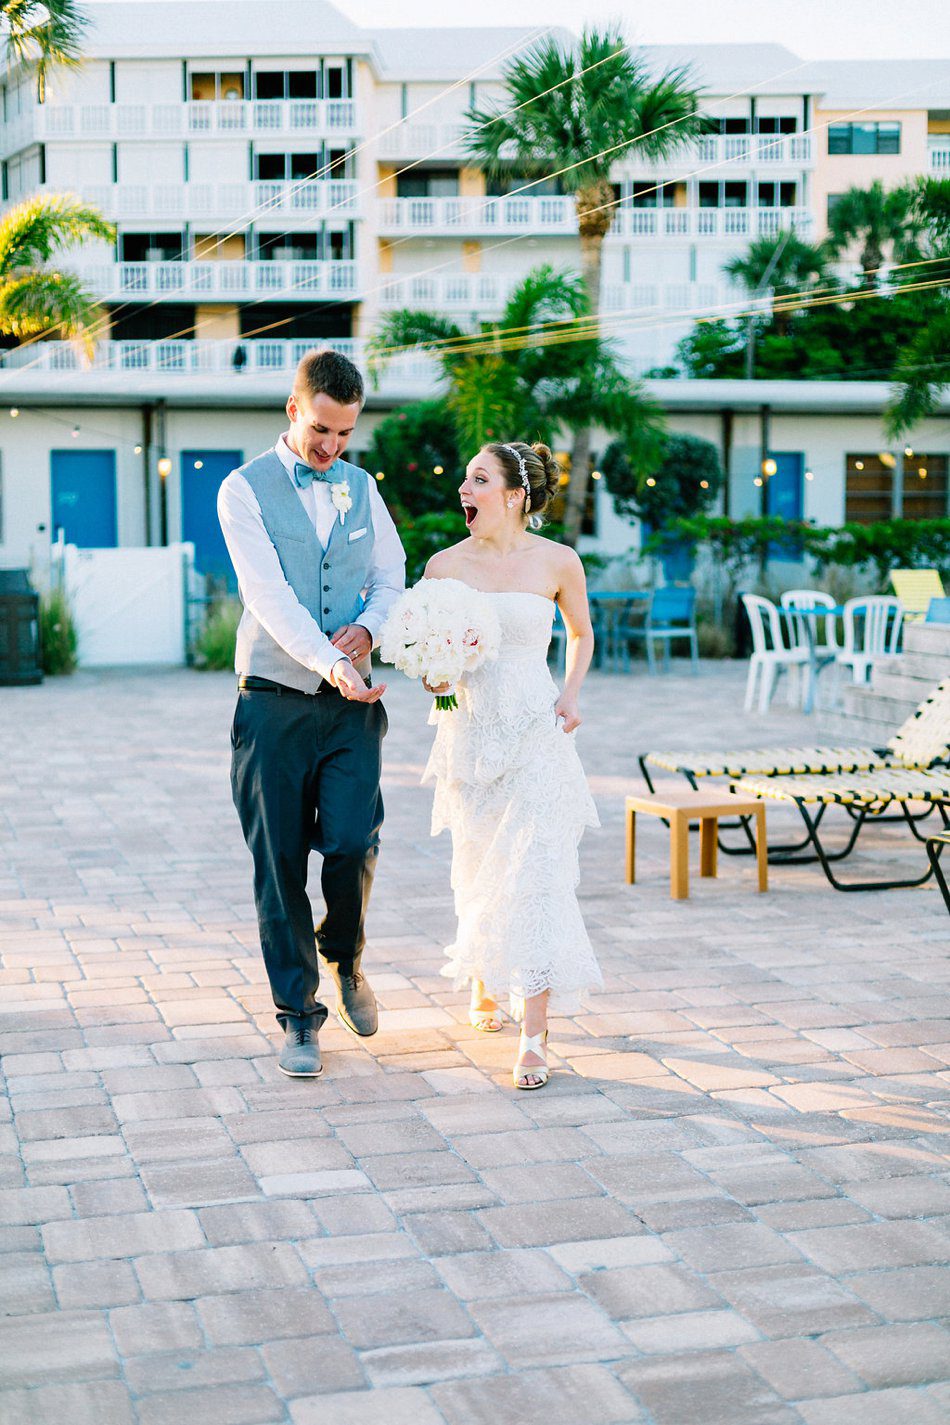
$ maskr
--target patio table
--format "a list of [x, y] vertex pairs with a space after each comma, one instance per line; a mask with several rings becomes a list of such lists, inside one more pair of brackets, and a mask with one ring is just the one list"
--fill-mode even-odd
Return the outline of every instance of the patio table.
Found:
[[817, 679], [823, 667], [835, 661], [833, 657], [820, 660], [817, 638], [817, 620], [831, 616], [838, 618], [844, 614], [844, 605], [827, 606], [821, 605], [813, 608], [793, 607], [780, 607], [779, 612], [789, 630], [791, 644], [794, 634], [794, 619], [802, 618], [808, 656], [806, 688], [801, 711], [810, 715], [814, 710]]
[[653, 594], [651, 590], [606, 591], [600, 590], [589, 593], [591, 616], [595, 639], [594, 667], [613, 666], [619, 657], [622, 672], [627, 669], [626, 645], [621, 645], [620, 635], [625, 625], [628, 611], [637, 604], [648, 602]]

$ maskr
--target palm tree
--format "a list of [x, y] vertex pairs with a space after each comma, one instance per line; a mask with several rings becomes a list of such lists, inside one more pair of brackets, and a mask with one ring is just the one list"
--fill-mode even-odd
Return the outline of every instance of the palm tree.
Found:
[[943, 393], [950, 385], [950, 179], [926, 179], [918, 182], [912, 193], [912, 219], [914, 235], [908, 254], [922, 260], [922, 266], [911, 266], [903, 273], [895, 274], [908, 287], [923, 280], [937, 284], [929, 290], [905, 294], [919, 305], [920, 319], [917, 333], [900, 354], [894, 374], [898, 383], [886, 412], [885, 425], [890, 436], [902, 438], [921, 420], [934, 412]]
[[21, 339], [59, 330], [67, 337], [80, 339], [89, 350], [95, 325], [103, 314], [75, 274], [47, 265], [54, 254], [87, 240], [115, 241], [115, 228], [95, 209], [66, 194], [49, 197], [35, 197], [16, 205], [0, 221], [0, 332]]
[[[686, 68], [670, 69], [654, 78], [640, 57], [629, 50], [617, 25], [605, 29], [585, 28], [578, 44], [565, 48], [552, 37], [511, 61], [504, 74], [505, 96], [493, 110], [471, 110], [467, 116], [472, 126], [466, 144], [469, 154], [493, 176], [510, 172], [513, 165], [538, 178], [556, 168], [563, 188], [574, 196], [579, 228], [581, 264], [587, 297], [586, 317], [596, 340], [599, 318], [603, 241], [616, 212], [616, 200], [610, 177], [613, 166], [636, 145], [637, 156], [650, 163], [662, 161], [709, 129], [698, 109], [699, 97]], [[575, 436], [564, 538], [575, 544], [579, 532], [587, 493], [590, 425], [580, 424]]]
[[43, 103], [49, 72], [53, 66], [76, 66], [80, 61], [80, 43], [87, 20], [73, 0], [0, 0], [0, 15], [5, 23], [7, 59], [9, 64], [23, 64], [37, 75], [38, 99]]
[[886, 190], [880, 180], [875, 180], [867, 189], [852, 187], [839, 196], [828, 216], [828, 245], [831, 251], [839, 256], [855, 243], [860, 244], [860, 262], [862, 270], [862, 284], [875, 285], [880, 279], [886, 248], [897, 258], [914, 235], [914, 194], [912, 188], [904, 186]]
[[723, 272], [753, 296], [771, 292], [773, 304], [778, 301], [782, 309], [773, 313], [776, 328], [780, 335], [787, 335], [791, 312], [788, 297], [821, 284], [828, 278], [828, 254], [822, 246], [809, 243], [790, 230], [783, 230], [772, 236], [758, 238], [751, 242], [745, 253], [733, 258], [723, 266]]
[[517, 438], [554, 440], [559, 429], [595, 421], [622, 436], [644, 478], [661, 460], [664, 424], [660, 408], [620, 369], [609, 343], [599, 339], [573, 340], [572, 324], [588, 310], [584, 280], [544, 265], [529, 272], [513, 290], [497, 323], [482, 322], [478, 333], [467, 334], [452, 321], [429, 312], [404, 309], [386, 317], [368, 342], [369, 367], [375, 379], [390, 359], [394, 348], [428, 348], [438, 361], [448, 385], [448, 402], [462, 447], [473, 451], [491, 439]]

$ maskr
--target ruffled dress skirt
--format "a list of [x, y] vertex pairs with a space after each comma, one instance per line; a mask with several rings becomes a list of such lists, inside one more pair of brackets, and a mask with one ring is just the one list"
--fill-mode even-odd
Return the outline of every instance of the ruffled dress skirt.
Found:
[[576, 1013], [583, 992], [603, 983], [577, 899], [579, 843], [585, 828], [600, 824], [572, 735], [564, 733], [553, 712], [558, 694], [546, 662], [553, 612], [551, 601], [529, 593], [492, 594], [503, 626], [500, 658], [465, 676], [457, 688], [458, 709], [430, 714], [438, 729], [423, 781], [435, 785], [431, 834], [448, 829], [453, 837], [452, 884], [459, 927], [442, 971], [458, 989], [477, 978], [494, 994], [509, 993], [514, 1014], [523, 999], [549, 990], [551, 1012]]

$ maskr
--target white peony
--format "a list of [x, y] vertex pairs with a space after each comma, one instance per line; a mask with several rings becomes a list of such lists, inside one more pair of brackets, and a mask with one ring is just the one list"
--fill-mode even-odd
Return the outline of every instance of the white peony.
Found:
[[[380, 633], [380, 657], [411, 678], [423, 677], [430, 685], [455, 684], [466, 673], [497, 657], [502, 636], [497, 614], [489, 598], [460, 581], [448, 579], [423, 579], [403, 594], [391, 611]], [[447, 697], [436, 705], [455, 706], [455, 699]]]

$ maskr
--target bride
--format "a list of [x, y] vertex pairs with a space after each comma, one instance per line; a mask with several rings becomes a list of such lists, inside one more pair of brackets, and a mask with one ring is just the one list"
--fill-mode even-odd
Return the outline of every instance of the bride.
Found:
[[[523, 1021], [513, 1081], [517, 1089], [537, 1089], [547, 1082], [546, 1048], [548, 1007], [568, 1013], [576, 1009], [579, 991], [603, 983], [577, 903], [578, 845], [585, 827], [600, 824], [571, 734], [581, 724], [577, 697], [592, 658], [593, 642], [582, 563], [573, 550], [532, 533], [559, 484], [559, 467], [545, 444], [489, 443], [470, 461], [459, 493], [469, 536], [428, 560], [425, 578], [458, 580], [494, 600], [503, 638], [498, 658], [465, 675], [457, 689], [458, 709], [431, 713], [438, 731], [423, 781], [436, 783], [431, 834], [450, 828], [453, 845], [452, 882], [459, 928], [444, 971], [459, 987], [471, 982], [470, 1023], [478, 1030], [495, 1033], [502, 1028], [496, 994], [507, 989], [512, 1016]], [[560, 696], [547, 667], [547, 654], [556, 606], [567, 630], [566, 680]]]

